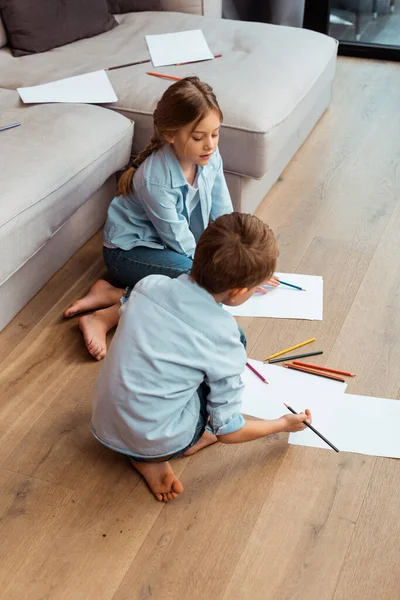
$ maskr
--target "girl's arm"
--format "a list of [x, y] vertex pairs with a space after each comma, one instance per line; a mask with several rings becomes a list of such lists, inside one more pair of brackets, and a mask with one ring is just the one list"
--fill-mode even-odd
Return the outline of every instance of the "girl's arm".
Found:
[[178, 253], [193, 258], [196, 243], [194, 237], [189, 228], [188, 223], [184, 216], [178, 213], [176, 207], [178, 190], [169, 189], [165, 187], [145, 182], [140, 188], [135, 190], [141, 200], [141, 204], [148, 217], [164, 245]]
[[222, 159], [218, 150], [216, 153], [217, 167], [217, 171], [214, 183], [211, 191], [212, 201], [211, 212], [210, 217], [212, 222], [220, 216], [224, 214], [230, 214], [233, 210], [232, 202], [225, 178]]

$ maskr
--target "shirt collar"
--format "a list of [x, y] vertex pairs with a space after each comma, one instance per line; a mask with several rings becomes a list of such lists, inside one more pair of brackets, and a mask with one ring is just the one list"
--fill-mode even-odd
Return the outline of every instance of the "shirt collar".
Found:
[[[171, 184], [173, 188], [176, 188], [188, 185], [188, 183], [184, 175], [180, 164], [173, 150], [167, 142], [161, 150], [171, 174]], [[197, 170], [199, 178], [204, 167], [200, 166], [197, 166]]]

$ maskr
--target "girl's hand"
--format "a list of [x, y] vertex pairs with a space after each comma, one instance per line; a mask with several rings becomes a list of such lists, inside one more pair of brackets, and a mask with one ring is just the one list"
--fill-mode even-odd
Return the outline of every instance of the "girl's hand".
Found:
[[[262, 285], [265, 286], [273, 287], [277, 287], [280, 283], [279, 279], [275, 276], [272, 276], [270, 279], [265, 281]], [[265, 287], [259, 286], [256, 289], [256, 293], [266, 294], [269, 291]]]
[[281, 417], [279, 420], [282, 424], [281, 432], [296, 432], [304, 430], [306, 427], [304, 420], [311, 424], [312, 420], [311, 413], [307, 408], [305, 411], [296, 415], [294, 414], [287, 414]]

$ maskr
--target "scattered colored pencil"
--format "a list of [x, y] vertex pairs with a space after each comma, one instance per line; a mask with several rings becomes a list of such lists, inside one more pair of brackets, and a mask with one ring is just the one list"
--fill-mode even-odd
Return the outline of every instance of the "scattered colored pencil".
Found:
[[[339, 453], [339, 449], [335, 446], [324, 436], [316, 429], [310, 424], [306, 421], [304, 421], [304, 424], [310, 429], [328, 445], [335, 451]], [[284, 403], [285, 407], [292, 413], [294, 414], [298, 414], [295, 410], [288, 405]]]
[[137, 61], [136, 62], [128, 63], [111, 67], [106, 68], [105, 71], [110, 71], [118, 69], [147, 63], [151, 62], [150, 58], [145, 60]]
[[300, 291], [306, 291], [305, 289], [300, 287], [300, 286], [295, 285], [281, 280], [279, 280], [280, 284], [283, 285], [296, 289]]
[[17, 127], [21, 125], [21, 123], [14, 123], [12, 124], [0, 127], [0, 131], [3, 131]]
[[[176, 66], [181, 66], [189, 64], [193, 64], [201, 62], [205, 62], [211, 59], [203, 59], [205, 60], [193, 61], [189, 62], [177, 63]], [[222, 54], [216, 54], [215, 53], [214, 58], [218, 58], [222, 57]]]
[[162, 78], [178, 81], [180, 81], [182, 78], [166, 74], [164, 74], [153, 72], [147, 72], [147, 74], [152, 76]]
[[268, 384], [268, 382], [261, 373], [258, 372], [250, 363], [246, 362], [246, 366], [259, 378], [263, 381], [263, 382]]
[[346, 381], [344, 379], [327, 373], [318, 371], [316, 370], [298, 366], [291, 363], [284, 363], [284, 366], [287, 368], [299, 371], [318, 376], [330, 379], [344, 383]]
[[312, 338], [310, 339], [305, 341], [281, 351], [269, 356], [264, 360], [267, 361], [287, 353], [298, 348], [313, 342], [317, 339], [316, 338]]
[[315, 365], [307, 363], [304, 363], [300, 361], [294, 360], [293, 363], [295, 365], [306, 367], [308, 368], [336, 374], [351, 377], [355, 377], [355, 375], [345, 371], [338, 370], [331, 368]]
[[312, 356], [323, 354], [323, 351], [317, 351], [313, 352], [296, 355], [280, 357], [266, 361], [270, 364], [276, 363], [278, 362], [294, 360], [299, 358], [303, 358], [307, 357]]

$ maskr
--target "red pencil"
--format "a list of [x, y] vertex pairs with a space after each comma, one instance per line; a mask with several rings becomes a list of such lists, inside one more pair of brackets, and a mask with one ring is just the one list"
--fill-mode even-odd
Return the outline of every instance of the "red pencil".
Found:
[[[205, 62], [211, 59], [204, 59], [204, 60], [188, 62], [177, 63], [176, 66], [180, 66], [190, 64], [194, 64], [200, 62]], [[222, 57], [222, 54], [216, 54], [215, 53], [214, 58], [218, 58]]]
[[351, 377], [355, 377], [355, 375], [345, 371], [337, 370], [332, 368], [324, 367], [303, 362], [294, 360], [292, 364], [306, 367], [312, 369], [316, 369], [321, 371], [325, 371], [330, 373], [334, 373], [345, 376]]
[[177, 81], [180, 81], [182, 78], [166, 74], [164, 74], [153, 72], [147, 72], [147, 74], [152, 76], [162, 78], [169, 79]]
[[310, 369], [292, 364], [290, 363], [285, 363], [284, 366], [290, 369], [296, 370], [326, 378], [341, 382], [345, 382], [346, 381], [342, 378], [336, 377], [336, 376], [325, 373], [312, 369]]
[[258, 377], [263, 381], [263, 382], [268, 384], [268, 382], [261, 373], [260, 373], [248, 362], [246, 362], [246, 366]]

